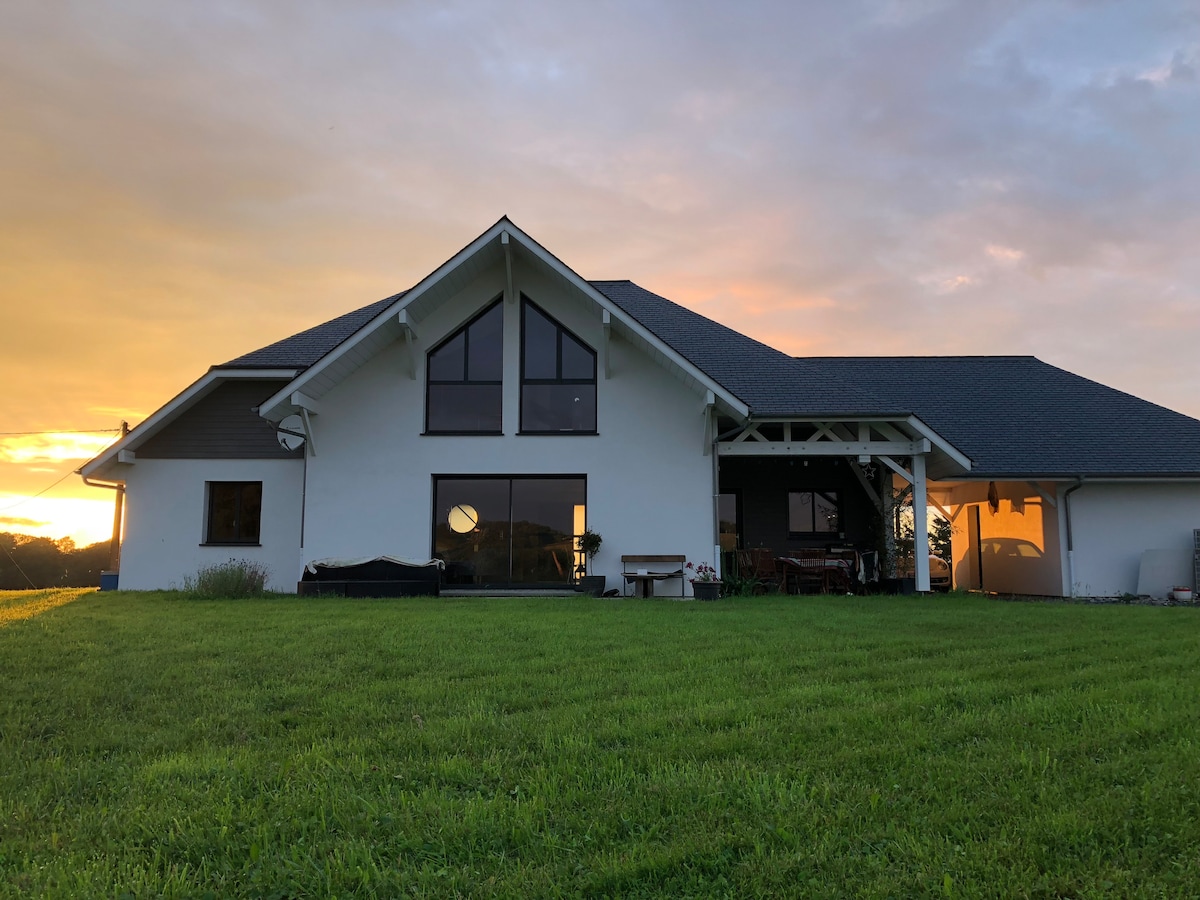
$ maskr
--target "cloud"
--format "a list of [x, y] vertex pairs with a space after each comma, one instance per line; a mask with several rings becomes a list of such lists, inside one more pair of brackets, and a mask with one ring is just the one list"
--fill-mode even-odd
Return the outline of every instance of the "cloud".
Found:
[[110, 434], [50, 433], [29, 435], [0, 436], [0, 462], [27, 465], [43, 462], [85, 461], [93, 457], [116, 440], [118, 435]]
[[1200, 17], [1186, 0], [1133, 4], [865, 0], [857, 4], [617, 2], [598, 5], [520, 2], [504, 6], [466, 0], [431, 6], [377, 2], [164, 4], [133, 0], [104, 4], [15, 1], [0, 8], [0, 99], [7, 121], [0, 142], [0, 298], [7, 332], [22, 335], [0, 358], [0, 380], [24, 388], [0, 398], [0, 417], [14, 430], [114, 427], [159, 407], [209, 366], [411, 285], [505, 212], [587, 278], [627, 277], [792, 353], [1037, 353], [1055, 363], [1196, 415], [1200, 405], [1185, 373], [1158, 366], [1163, 344], [1200, 344], [1200, 268], [1194, 251], [1200, 228]]
[[46, 521], [27, 518], [7, 516], [0, 516], [0, 527], [9, 530], [15, 529], [20, 533], [27, 533], [24, 529], [41, 529], [51, 524]]
[[998, 262], [1007, 264], [1018, 262], [1024, 258], [1026, 254], [1022, 251], [1011, 247], [993, 244], [989, 244], [985, 249], [987, 255]]

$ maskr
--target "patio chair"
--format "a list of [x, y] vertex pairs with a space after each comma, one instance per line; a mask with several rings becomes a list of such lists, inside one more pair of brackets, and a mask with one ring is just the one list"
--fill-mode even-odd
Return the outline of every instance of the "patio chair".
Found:
[[826, 592], [850, 593], [854, 592], [855, 579], [857, 575], [858, 554], [852, 550], [830, 552], [826, 555], [825, 580], [824, 588]]
[[739, 562], [743, 576], [751, 579], [755, 582], [754, 593], [759, 594], [772, 593], [783, 589], [783, 572], [772, 551], [766, 548], [755, 548], [739, 552]]
[[827, 591], [825, 552], [816, 548], [793, 551], [787, 559], [791, 561], [786, 563], [784, 587], [786, 593], [821, 593]]

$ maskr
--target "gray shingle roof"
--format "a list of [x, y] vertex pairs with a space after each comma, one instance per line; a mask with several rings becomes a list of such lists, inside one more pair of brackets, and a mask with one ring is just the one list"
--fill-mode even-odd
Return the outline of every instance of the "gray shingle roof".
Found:
[[859, 414], [891, 415], [909, 412], [875, 396], [834, 373], [796, 359], [627, 281], [591, 281], [591, 285], [692, 363], [748, 405], [756, 416]]
[[981, 357], [940, 357], [819, 358], [803, 360], [852, 383], [869, 385], [872, 392], [912, 411], [973, 460], [971, 476], [1019, 477], [1050, 476], [1200, 476], [1200, 421], [1095, 382], [1027, 356]]
[[220, 365], [215, 368], [308, 368], [352, 335], [408, 291], [403, 291], [262, 348], [243, 355]]
[[[592, 286], [703, 372], [744, 402], [757, 417], [844, 415], [916, 415], [973, 460], [971, 476], [1016, 478], [1092, 476], [1200, 476], [1200, 422], [1029, 357], [837, 357], [793, 358], [627, 281], [593, 281]], [[402, 292], [222, 364], [219, 368], [308, 368], [356, 332], [406, 292]]]

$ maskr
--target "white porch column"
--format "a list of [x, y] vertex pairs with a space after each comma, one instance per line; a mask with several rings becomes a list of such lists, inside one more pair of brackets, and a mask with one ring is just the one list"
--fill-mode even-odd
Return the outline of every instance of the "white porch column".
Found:
[[913, 494], [912, 500], [914, 520], [914, 570], [917, 592], [930, 592], [929, 545], [927, 503], [926, 460], [924, 454], [916, 454], [912, 456]]

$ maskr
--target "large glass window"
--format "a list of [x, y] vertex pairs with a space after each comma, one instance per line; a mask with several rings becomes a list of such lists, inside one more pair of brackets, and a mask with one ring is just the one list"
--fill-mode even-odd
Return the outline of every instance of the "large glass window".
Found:
[[427, 404], [426, 433], [477, 433], [500, 434], [502, 429], [503, 307], [498, 300], [428, 353], [427, 361]]
[[788, 493], [789, 513], [789, 532], [793, 534], [820, 534], [837, 533], [841, 532], [838, 496], [838, 492], [828, 491], [805, 491]]
[[722, 551], [733, 551], [738, 549], [739, 541], [738, 514], [739, 498], [736, 493], [728, 492], [723, 492], [718, 495], [719, 539], [719, 543]]
[[258, 544], [260, 540], [262, 481], [250, 482], [207, 482], [208, 505], [205, 542], [211, 544]]
[[594, 351], [528, 299], [523, 297], [522, 323], [521, 432], [547, 434], [596, 432], [596, 355]]
[[579, 562], [574, 542], [585, 525], [586, 481], [584, 477], [454, 477], [435, 477], [433, 555], [446, 561], [446, 583], [474, 586], [564, 584], [575, 581]]

